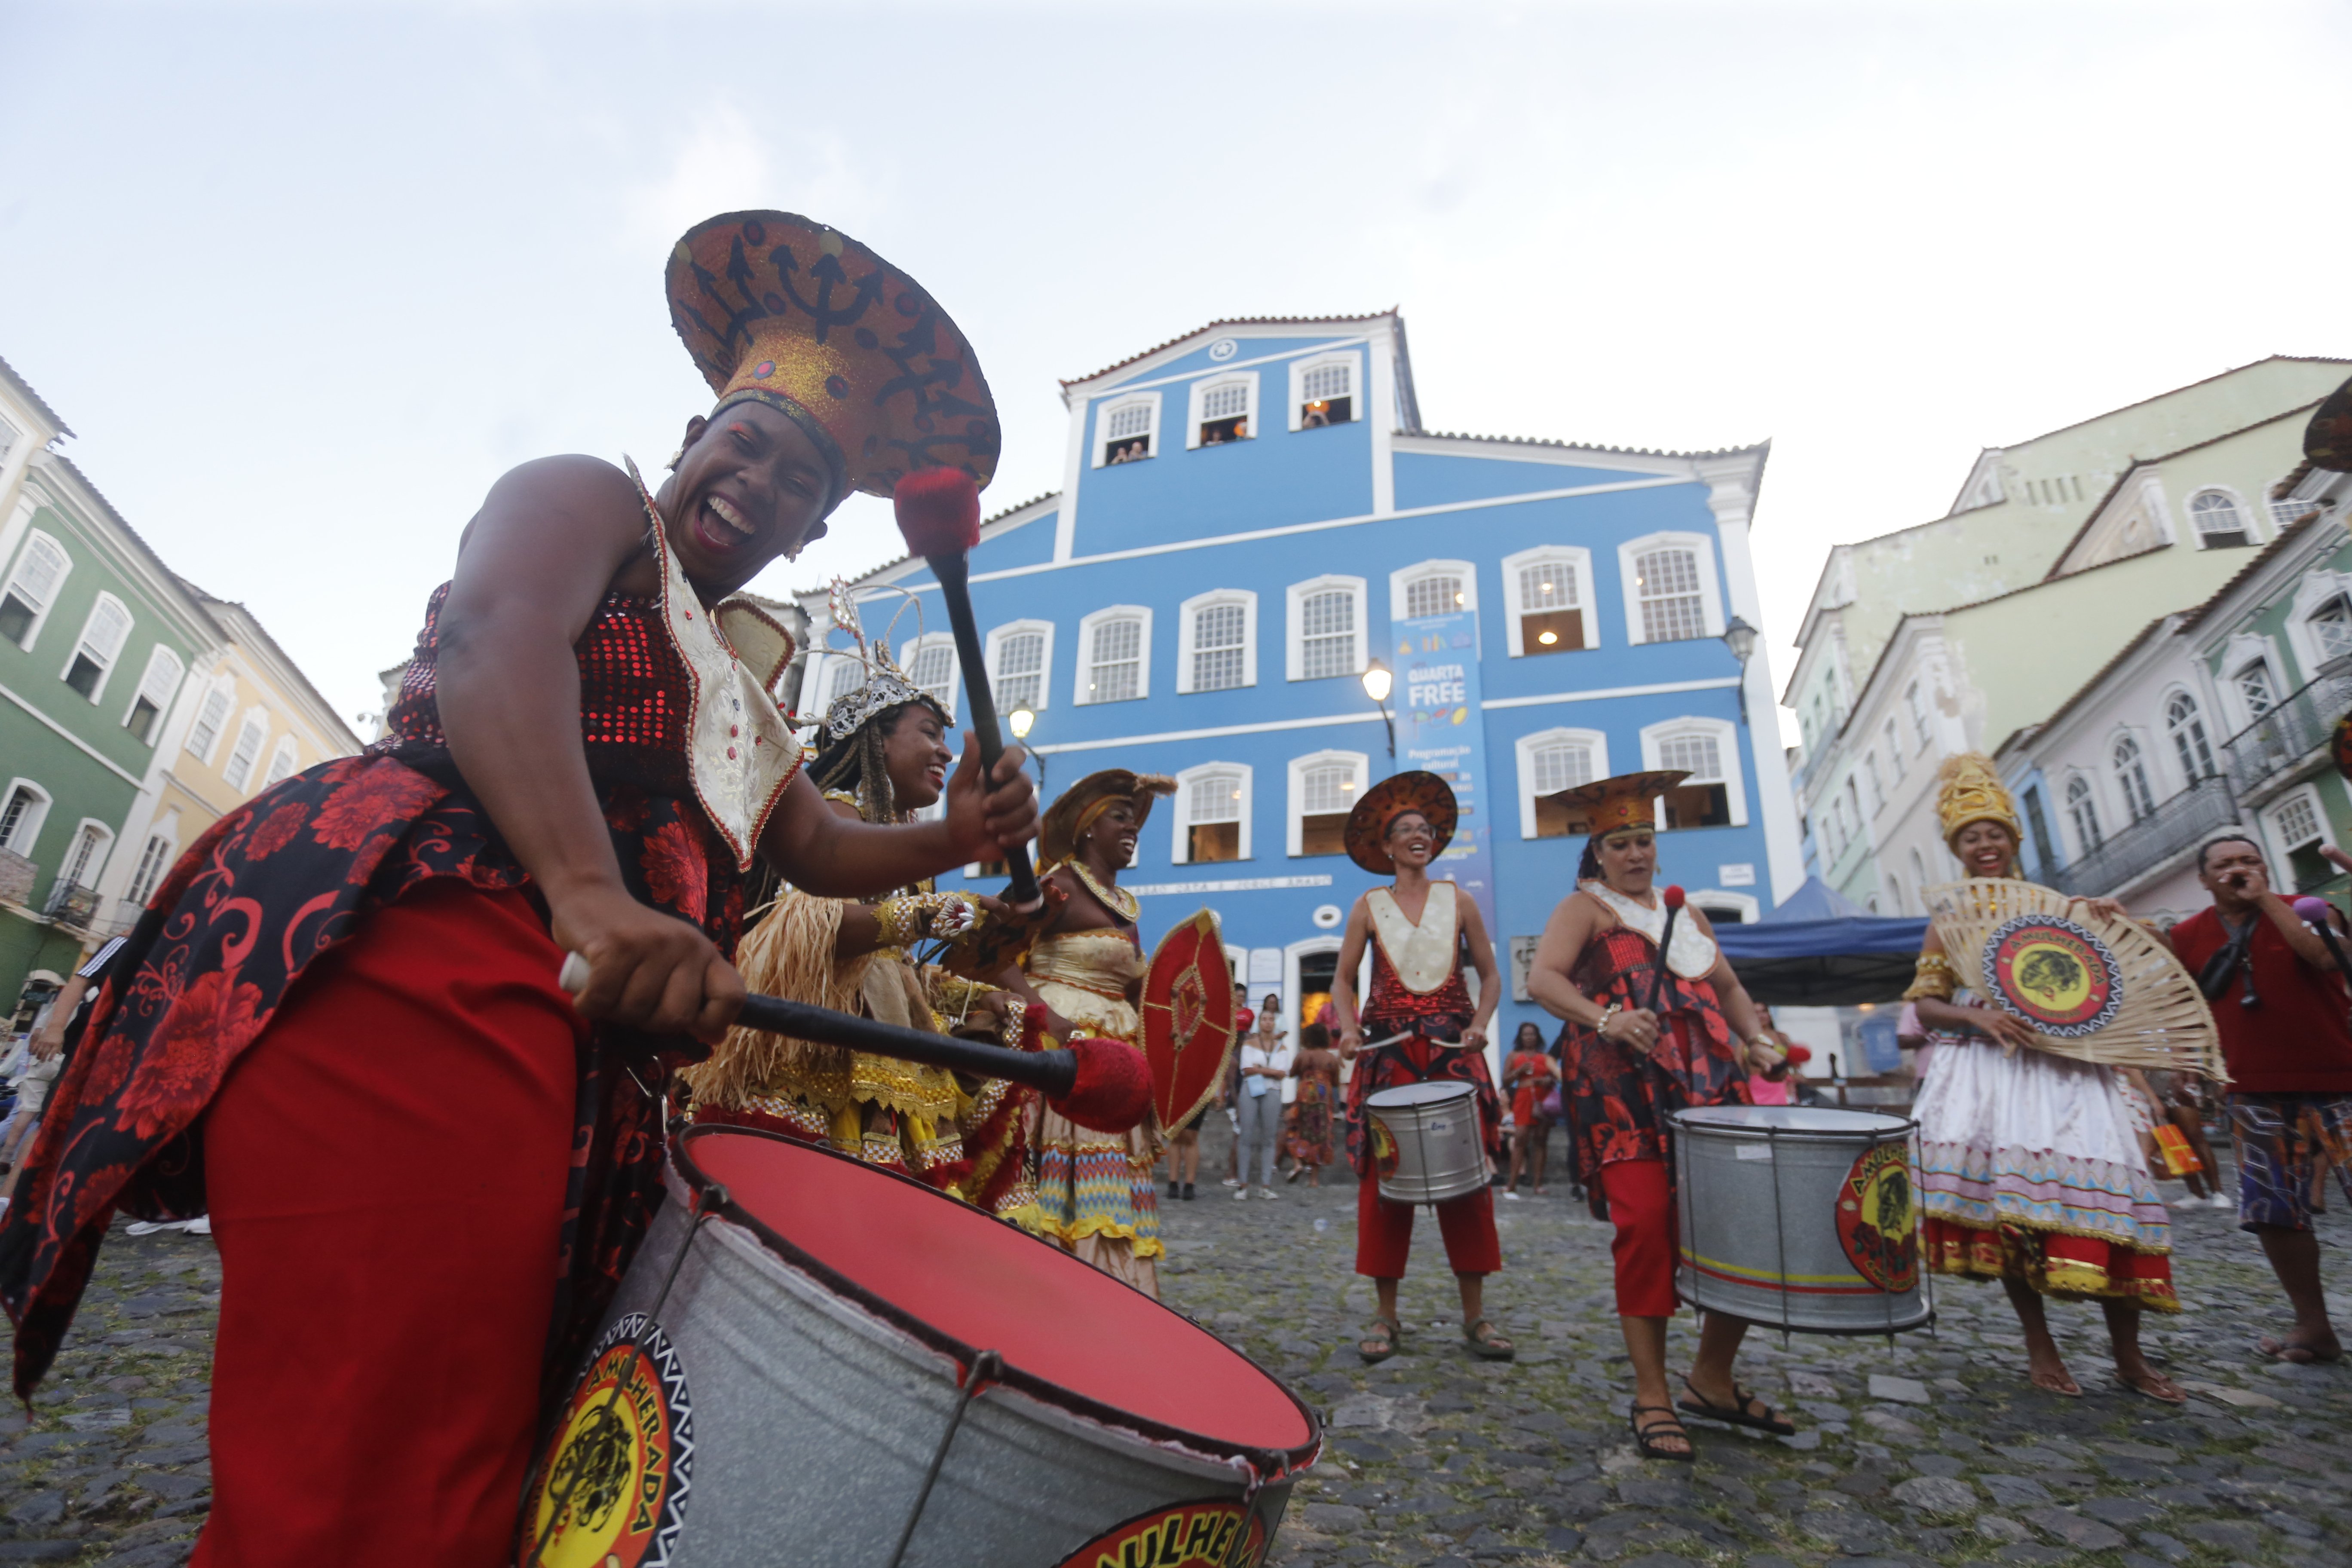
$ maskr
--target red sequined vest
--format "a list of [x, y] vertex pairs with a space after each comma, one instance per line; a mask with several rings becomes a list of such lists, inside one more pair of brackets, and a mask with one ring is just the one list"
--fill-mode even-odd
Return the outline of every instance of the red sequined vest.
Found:
[[1372, 973], [1369, 995], [1362, 1012], [1362, 1029], [1369, 1039], [1405, 1031], [1431, 1035], [1454, 1036], [1466, 1026], [1475, 1011], [1465, 981], [1459, 958], [1448, 978], [1429, 993], [1416, 993], [1404, 984], [1395, 972], [1378, 939], [1369, 942]]
[[[693, 798], [687, 731], [692, 691], [684, 663], [660, 626], [658, 604], [612, 590], [604, 597], [574, 647], [578, 662], [583, 742], [592, 778], [598, 785], [635, 784], [660, 796]], [[369, 748], [448, 783], [457, 782], [438, 714], [436, 668], [438, 620], [450, 587], [446, 583], [432, 594], [414, 655], [385, 721], [385, 734]]]

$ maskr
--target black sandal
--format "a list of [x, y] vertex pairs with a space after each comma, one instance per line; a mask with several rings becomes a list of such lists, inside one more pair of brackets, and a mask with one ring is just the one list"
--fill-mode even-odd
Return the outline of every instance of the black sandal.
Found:
[[1402, 1333], [1401, 1321], [1375, 1316], [1375, 1331], [1358, 1342], [1359, 1356], [1368, 1364], [1374, 1364], [1393, 1357], [1398, 1352], [1397, 1341]]
[[[1691, 1463], [1695, 1458], [1695, 1445], [1689, 1433], [1668, 1405], [1635, 1403], [1629, 1413], [1629, 1425], [1643, 1458]], [[1644, 1427], [1638, 1418], [1643, 1412], [1663, 1413], [1669, 1417], [1668, 1421]], [[1679, 1437], [1684, 1446], [1680, 1452], [1657, 1446], [1661, 1441]]]
[[[1488, 1319], [1482, 1317], [1465, 1327], [1465, 1340], [1471, 1352], [1481, 1359], [1495, 1361], [1512, 1361], [1517, 1352], [1511, 1342], [1496, 1333]], [[1479, 1332], [1481, 1329], [1486, 1330], [1486, 1336], [1482, 1338]]]
[[[1686, 1374], [1683, 1380], [1690, 1396], [1676, 1402], [1680, 1410], [1700, 1416], [1778, 1436], [1793, 1436], [1798, 1429], [1753, 1393], [1733, 1383], [1737, 1406], [1728, 1408], [1716, 1405], [1700, 1394]], [[1761, 1415], [1748, 1413], [1751, 1405], [1761, 1408]]]

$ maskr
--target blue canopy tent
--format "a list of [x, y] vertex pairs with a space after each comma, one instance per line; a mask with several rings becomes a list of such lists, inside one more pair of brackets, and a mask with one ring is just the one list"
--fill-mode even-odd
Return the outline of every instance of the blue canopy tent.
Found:
[[1795, 893], [1754, 924], [1717, 925], [1717, 943], [1748, 991], [1760, 1004], [1784, 1005], [1846, 1005], [1895, 1002], [1909, 985], [1929, 921], [1923, 918], [1883, 918], [1871, 915], [1810, 876]]

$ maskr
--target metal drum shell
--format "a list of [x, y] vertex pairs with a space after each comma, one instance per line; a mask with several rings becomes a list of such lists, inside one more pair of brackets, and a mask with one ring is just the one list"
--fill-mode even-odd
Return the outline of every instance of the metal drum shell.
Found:
[[1405, 1204], [1438, 1204], [1475, 1193], [1489, 1184], [1475, 1085], [1456, 1080], [1430, 1080], [1396, 1086], [1374, 1092], [1365, 1101], [1366, 1117], [1378, 1120], [1398, 1149], [1395, 1169], [1378, 1177], [1381, 1197]]
[[1921, 1217], [1917, 1165], [1910, 1152], [1916, 1122], [1884, 1113], [1817, 1107], [1725, 1105], [1678, 1110], [1672, 1117], [1677, 1173], [1678, 1289], [1685, 1300], [1768, 1327], [1835, 1335], [1900, 1332], [1933, 1321], [1925, 1255], [1916, 1258], [1911, 1289], [1883, 1290], [1861, 1275], [1838, 1236], [1836, 1205], [1840, 1190], [1859, 1158], [1882, 1144], [1901, 1144], [1911, 1184], [1915, 1247]]
[[[916, 1329], [744, 1213], [721, 1210], [695, 1234], [657, 1317], [685, 1367], [693, 1403], [691, 1483], [670, 1568], [761, 1568], [786, 1562], [813, 1568], [870, 1568], [886, 1555], [914, 1501], [956, 1404], [963, 1358]], [[1050, 1565], [1126, 1521], [1176, 1503], [1247, 1497], [1252, 1465], [1272, 1477], [1250, 1505], [1271, 1541], [1296, 1479], [1320, 1444], [1320, 1426], [1302, 1405], [1312, 1440], [1302, 1452], [1251, 1454], [1160, 1430], [1010, 1368], [969, 1403], [904, 1559], [905, 1568], [992, 1568], [999, 1564]], [[607, 1315], [607, 1324], [652, 1308], [688, 1227], [692, 1190], [672, 1164], [667, 1196]]]

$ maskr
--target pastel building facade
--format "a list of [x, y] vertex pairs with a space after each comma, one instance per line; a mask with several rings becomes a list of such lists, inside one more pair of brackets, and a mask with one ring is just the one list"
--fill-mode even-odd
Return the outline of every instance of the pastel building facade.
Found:
[[[1219, 322], [1063, 387], [1070, 415], [1062, 489], [990, 518], [971, 559], [972, 594], [1000, 710], [1029, 709], [1047, 798], [1092, 770], [1114, 765], [1175, 777], [1179, 793], [1155, 810], [1126, 882], [1142, 893], [1147, 943], [1200, 907], [1213, 909], [1252, 999], [1279, 992], [1288, 1024], [1329, 986], [1345, 909], [1374, 880], [1342, 854], [1339, 829], [1363, 788], [1421, 755], [1441, 756], [1469, 806], [1446, 875], [1476, 866], [1512, 994], [1497, 1014], [1505, 1035], [1520, 1020], [1557, 1026], [1524, 998], [1522, 967], [1548, 914], [1572, 888], [1581, 827], [1539, 798], [1572, 784], [1643, 767], [1685, 767], [1694, 779], [1666, 803], [1665, 873], [1721, 919], [1753, 920], [1801, 880], [1797, 835], [1761, 652], [1742, 664], [1724, 639], [1734, 617], [1760, 626], [1748, 529], [1766, 449], [1675, 454], [1434, 434], [1422, 427], [1400, 316]], [[868, 631], [878, 631], [911, 591], [924, 619], [900, 614], [896, 654], [916, 680], [958, 707], [961, 682], [935, 584], [920, 561], [902, 561], [854, 584]], [[799, 700], [812, 715], [860, 678], [817, 593], [802, 598], [814, 635]], [[1374, 658], [1396, 672], [1387, 718], [1360, 681]], [[942, 885], [1003, 886], [977, 866]]]

